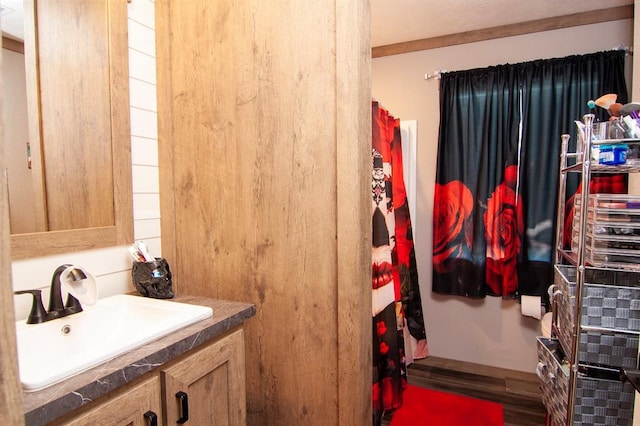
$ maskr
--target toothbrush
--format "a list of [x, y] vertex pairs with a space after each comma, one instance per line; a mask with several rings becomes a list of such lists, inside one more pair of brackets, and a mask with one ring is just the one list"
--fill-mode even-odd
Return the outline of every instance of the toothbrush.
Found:
[[151, 262], [155, 261], [155, 259], [150, 253], [148, 247], [143, 241], [139, 241], [137, 245], [138, 245], [139, 250], [142, 255], [147, 262]]
[[135, 245], [131, 245], [133, 246], [128, 247], [128, 250], [131, 255], [135, 261], [142, 262], [146, 261], [146, 260], [139, 250]]

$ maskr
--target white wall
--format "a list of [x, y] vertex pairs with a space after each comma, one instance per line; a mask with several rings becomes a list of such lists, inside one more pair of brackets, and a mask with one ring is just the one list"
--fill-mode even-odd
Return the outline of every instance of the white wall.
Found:
[[32, 172], [27, 163], [27, 141], [29, 141], [28, 130], [25, 61], [24, 53], [19, 53], [3, 48], [2, 53], [2, 95], [3, 103], [11, 107], [2, 108], [2, 133], [3, 141], [12, 141], [4, 145], [8, 166], [9, 201], [11, 230], [17, 233], [33, 232], [35, 228], [35, 194], [33, 189]]
[[414, 235], [421, 291], [430, 353], [435, 356], [524, 371], [533, 372], [537, 363], [535, 341], [540, 332], [540, 323], [535, 319], [521, 316], [519, 303], [491, 297], [481, 300], [435, 294], [431, 292], [432, 218], [433, 190], [435, 177], [439, 115], [438, 80], [424, 80], [424, 74], [439, 70], [453, 71], [500, 64], [587, 53], [615, 48], [619, 45], [633, 46], [633, 24], [631, 19], [613, 22], [565, 29], [378, 58], [372, 61], [372, 95], [396, 117], [407, 120], [414, 119], [418, 120], [417, 217], [413, 218], [416, 230]]
[[[128, 6], [130, 98], [133, 197], [134, 213], [134, 234], [136, 240], [143, 240], [149, 245], [152, 255], [161, 256], [157, 131], [155, 40], [154, 4], [152, 0], [133, 0]], [[133, 291], [130, 275], [132, 261], [127, 251], [127, 246], [113, 247], [16, 261], [12, 262], [12, 277], [14, 290], [42, 288], [45, 307], [48, 302], [48, 291], [52, 274], [56, 267], [67, 262], [83, 266], [97, 278], [100, 297]], [[14, 296], [17, 319], [24, 319], [28, 315], [32, 300], [28, 295]]]

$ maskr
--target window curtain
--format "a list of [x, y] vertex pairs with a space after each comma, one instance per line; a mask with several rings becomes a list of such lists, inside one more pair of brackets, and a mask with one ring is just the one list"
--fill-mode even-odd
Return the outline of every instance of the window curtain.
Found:
[[372, 107], [372, 266], [373, 372], [373, 425], [379, 425], [385, 412], [399, 408], [402, 403], [402, 391], [406, 383], [406, 360], [426, 357], [428, 353], [414, 250], [411, 221], [403, 176], [403, 167], [400, 122], [374, 101]]
[[[624, 76], [625, 52], [610, 51], [591, 54], [497, 66], [443, 74], [440, 83], [440, 124], [434, 207], [433, 238], [433, 292], [479, 298], [489, 295], [509, 299], [525, 295], [544, 295], [552, 277], [552, 266], [561, 134], [571, 134], [570, 149], [575, 150], [577, 137], [574, 120], [581, 120], [585, 113], [594, 112], [601, 121], [609, 118], [606, 110], [588, 110], [587, 101], [608, 93], [615, 93], [619, 103], [627, 103], [627, 91]], [[568, 183], [575, 189], [578, 182], [574, 180]]]

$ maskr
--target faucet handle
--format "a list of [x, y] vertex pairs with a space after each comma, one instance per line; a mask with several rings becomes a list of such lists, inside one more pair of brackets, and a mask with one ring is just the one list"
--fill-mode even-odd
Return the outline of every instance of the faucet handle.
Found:
[[32, 307], [26, 322], [29, 324], [38, 324], [47, 321], [47, 313], [43, 305], [41, 295], [41, 290], [37, 289], [32, 290], [28, 290], [16, 291], [14, 293], [15, 295], [26, 294], [31, 294], [33, 297]]
[[73, 296], [70, 292], [67, 296], [67, 299], [65, 305], [65, 310], [68, 314], [68, 315], [84, 311], [78, 299]]

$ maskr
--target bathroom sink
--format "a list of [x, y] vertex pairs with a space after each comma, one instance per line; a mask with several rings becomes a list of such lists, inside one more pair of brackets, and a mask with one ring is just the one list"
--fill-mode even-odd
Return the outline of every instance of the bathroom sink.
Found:
[[152, 341], [193, 323], [212, 316], [212, 308], [176, 302], [122, 294], [98, 300], [94, 306], [85, 307], [83, 312], [39, 324], [28, 325], [23, 321], [16, 321], [18, 355], [20, 379], [25, 390], [32, 391], [48, 386]]

